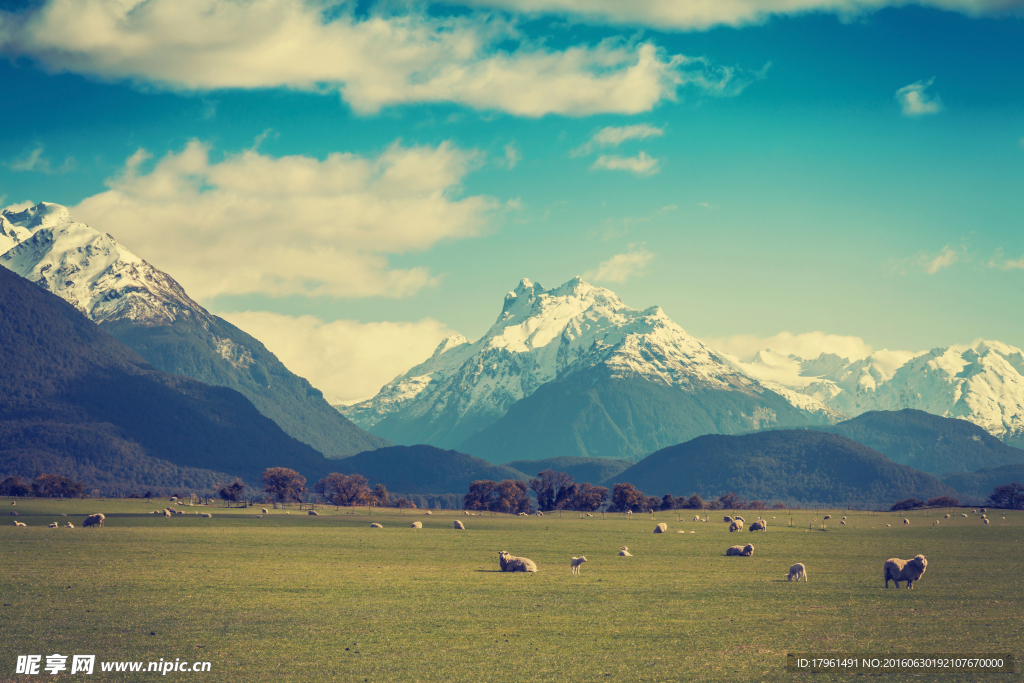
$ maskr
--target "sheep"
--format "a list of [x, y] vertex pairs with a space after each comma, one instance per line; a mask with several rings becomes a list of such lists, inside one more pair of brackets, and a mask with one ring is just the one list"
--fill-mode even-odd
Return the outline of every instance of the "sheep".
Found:
[[950, 514], [945, 514], [944, 518], [946, 519], [950, 519]]
[[319, 514], [317, 511], [310, 509], [312, 510], [308, 510], [308, 515], [311, 516], [319, 516]]
[[411, 528], [416, 529], [422, 529], [422, 522], [418, 521], [416, 521], [411, 524]]
[[177, 497], [175, 496], [173, 496], [169, 498], [169, 501], [173, 501], [172, 502], [177, 500]]
[[464, 516], [470, 516], [470, 512], [467, 510], [463, 510]]
[[905, 518], [903, 520], [903, 524], [909, 527], [910, 523], [909, 519]]
[[27, 527], [27, 524], [16, 520], [14, 522], [14, 526], [17, 527]]
[[767, 531], [767, 523], [763, 520], [759, 520], [752, 523], [749, 528], [749, 531], [753, 532], [756, 531]]
[[827, 520], [831, 519], [831, 515], [825, 515], [823, 518], [823, 520]]
[[15, 511], [11, 511], [10, 514], [12, 516], [19, 516], [19, 513]]
[[61, 513], [61, 516], [66, 517], [67, 517], [67, 514], [65, 513]]
[[203, 518], [212, 518], [212, 513], [205, 512], [200, 516]]
[[370, 527], [373, 528], [384, 528], [381, 524], [374, 522], [375, 523], [371, 523]]
[[261, 514], [256, 516], [257, 519], [262, 519], [263, 515]]
[[743, 522], [737, 519], [730, 525], [729, 530], [730, 532], [734, 532], [742, 530], [743, 526]]
[[261, 510], [262, 514], [268, 514], [268, 509], [266, 508], [262, 508]]
[[168, 518], [172, 516], [172, 512], [170, 510], [166, 509], [163, 512], [163, 516]]
[[700, 520], [700, 516], [696, 514], [693, 520], [695, 522], [699, 522]]
[[742, 523], [745, 523], [745, 519], [739, 516], [734, 516], [733, 519], [734, 521], [738, 521]]
[[87, 516], [83, 523], [83, 527], [98, 526], [103, 529], [105, 522], [105, 515], [101, 513], [97, 513]]
[[666, 533], [668, 528], [666, 523], [662, 522], [657, 525], [654, 529], [653, 533]]
[[846, 520], [847, 518], [847, 516], [843, 516], [842, 519], [842, 520]]
[[594, 516], [590, 513], [586, 513], [586, 517], [592, 517]]
[[844, 520], [840, 520], [840, 524], [845, 526], [846, 525], [846, 521]]
[[787, 580], [791, 582], [795, 579], [798, 583], [801, 577], [802, 577], [805, 582], [808, 582], [807, 574], [805, 566], [801, 563], [796, 563], [790, 567], [788, 577], [787, 575]]
[[67, 522], [66, 524], [66, 528], [70, 529], [74, 529], [75, 528], [73, 524], [71, 522]]
[[545, 516], [543, 512], [538, 510], [536, 513], [536, 516], [541, 517]]
[[891, 529], [891, 524], [886, 524], [886, 527], [890, 527]]
[[966, 518], [969, 516], [965, 513], [963, 513], [960, 515], [964, 518]]
[[12, 501], [11, 504], [13, 506], [17, 505], [16, 504], [16, 501]]
[[527, 558], [512, 556], [506, 551], [499, 551], [499, 563], [503, 572], [537, 572], [537, 566], [535, 562]]
[[988, 525], [991, 522], [987, 519], [984, 519], [984, 524]]
[[50, 523], [48, 528], [58, 528], [58, 523], [54, 522], [52, 523]]
[[461, 521], [455, 519], [454, 524], [454, 529], [459, 530], [465, 530], [465, 526], [464, 525]]
[[627, 557], [631, 557], [632, 555], [628, 550], [627, 546], [623, 546], [620, 551], [618, 555], [620, 556]]
[[523, 517], [524, 516], [528, 516], [527, 513], [523, 512], [519, 512], [517, 516]]
[[733, 522], [733, 518], [730, 516], [724, 516], [723, 518], [723, 522], [729, 524]]
[[424, 514], [429, 516], [433, 514], [432, 513], [431, 511], [425, 511]]
[[987, 509], [985, 508], [981, 508], [981, 512], [984, 513], [988, 512], [987, 511]]
[[626, 511], [627, 518], [630, 518], [631, 520], [632, 513], [631, 509]]
[[571, 559], [570, 566], [572, 570], [572, 574], [576, 575], [580, 574], [580, 570], [581, 564], [587, 561], [584, 555], [580, 557], [574, 557]]
[[883, 572], [886, 589], [890, 580], [894, 581], [896, 588], [899, 588], [899, 581], [907, 581], [907, 588], [912, 589], [914, 581], [918, 581], [927, 569], [927, 560], [925, 556], [919, 554], [909, 561], [896, 558], [890, 558], [884, 563]]
[[755, 547], [751, 544], [747, 544], [746, 546], [742, 546], [738, 545], [729, 547], [726, 552], [726, 556], [752, 556]]

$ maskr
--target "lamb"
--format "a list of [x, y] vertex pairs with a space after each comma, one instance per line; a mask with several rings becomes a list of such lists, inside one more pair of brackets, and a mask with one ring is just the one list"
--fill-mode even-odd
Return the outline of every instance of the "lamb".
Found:
[[966, 513], [962, 513], [961, 516], [965, 518], [969, 517], [968, 516]]
[[454, 529], [459, 530], [465, 530], [465, 526], [464, 525], [461, 521], [455, 519], [454, 524]]
[[373, 528], [384, 528], [381, 524], [374, 522], [375, 523], [371, 523], [370, 527]]
[[101, 513], [98, 513], [87, 516], [83, 523], [83, 527], [98, 526], [103, 529], [105, 522], [105, 515]]
[[262, 508], [261, 510], [262, 514], [268, 514], [268, 509], [266, 508]]
[[752, 532], [757, 531], [767, 531], [767, 525], [765, 521], [755, 521], [750, 526], [748, 530]]
[[422, 524], [420, 521], [416, 521], [411, 524], [411, 528], [416, 529], [422, 529]]
[[537, 566], [535, 562], [527, 558], [512, 556], [506, 551], [499, 551], [499, 563], [503, 572], [537, 572]]
[[654, 533], [666, 533], [668, 528], [666, 523], [662, 522], [657, 525], [654, 529]]
[[695, 522], [699, 522], [700, 520], [700, 516], [696, 514], [693, 520]]
[[910, 524], [910, 523], [909, 519], [905, 518], [903, 520], [903, 524], [909, 526]]
[[50, 524], [48, 528], [58, 528], [59, 525], [55, 522], [54, 522]]
[[319, 514], [317, 511], [313, 510], [309, 510], [308, 513], [309, 516], [319, 516]]
[[212, 518], [212, 513], [207, 513], [203, 512], [201, 516], [203, 518]]
[[738, 545], [729, 547], [726, 552], [726, 556], [751, 556], [754, 551], [754, 546], [750, 543], [745, 546]]
[[730, 532], [734, 532], [742, 530], [743, 526], [743, 522], [737, 518], [730, 526], [729, 529]]
[[74, 529], [75, 528], [73, 524], [71, 522], [67, 522], [66, 524], [66, 528], [70, 529]]
[[796, 563], [790, 567], [788, 577], [787, 575], [787, 580], [791, 582], [795, 579], [798, 583], [801, 577], [807, 582], [808, 582], [807, 574], [805, 566], [801, 563]]
[[580, 574], [580, 570], [581, 564], [587, 561], [584, 555], [580, 557], [572, 557], [570, 564], [573, 574]]
[[632, 554], [628, 552], [628, 548], [624, 545], [619, 552], [619, 556], [627, 557], [631, 557], [633, 555]]
[[16, 520], [15, 519], [14, 524], [17, 527], [27, 527], [27, 524]]
[[925, 556], [919, 554], [909, 561], [896, 558], [890, 558], [884, 563], [883, 574], [885, 581], [885, 587], [888, 588], [888, 582], [891, 580], [895, 582], [897, 588], [899, 588], [899, 581], [907, 581], [907, 588], [912, 589], [914, 581], [918, 581], [927, 569], [927, 560]]

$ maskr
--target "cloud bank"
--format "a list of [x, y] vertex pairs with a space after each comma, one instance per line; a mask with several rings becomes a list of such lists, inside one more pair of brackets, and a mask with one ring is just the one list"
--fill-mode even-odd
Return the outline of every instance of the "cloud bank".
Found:
[[921, 81], [903, 87], [896, 92], [895, 97], [901, 106], [903, 116], [914, 117], [937, 113], [943, 109], [941, 99], [936, 95], [930, 94], [925, 91], [933, 84], [934, 78], [926, 82]]

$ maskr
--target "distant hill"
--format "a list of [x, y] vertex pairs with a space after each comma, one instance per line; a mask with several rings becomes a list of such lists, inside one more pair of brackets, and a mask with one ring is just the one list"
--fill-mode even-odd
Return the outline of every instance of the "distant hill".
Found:
[[1024, 484], [1024, 465], [1017, 464], [1015, 465], [1005, 465], [1000, 467], [982, 468], [974, 472], [957, 472], [945, 474], [941, 478], [943, 482], [968, 496], [972, 496], [980, 502], [986, 499], [995, 487], [1015, 482]]
[[472, 481], [483, 479], [497, 481], [508, 479], [529, 480], [523, 472], [506, 466], [496, 466], [480, 458], [450, 450], [445, 450], [427, 445], [386, 447], [358, 454], [345, 459], [331, 462], [331, 470], [345, 474], [359, 474], [367, 478], [372, 486], [381, 482], [391, 491], [406, 494], [423, 494], [466, 493]]
[[604, 458], [558, 457], [535, 461], [523, 460], [508, 462], [507, 466], [523, 472], [531, 477], [535, 477], [542, 471], [550, 469], [569, 474], [576, 483], [591, 483], [596, 484], [616, 475], [630, 467], [633, 463], [623, 460]]
[[88, 487], [107, 492], [153, 486], [197, 488], [214, 483], [229, 483], [236, 475], [257, 488], [264, 468], [275, 466], [291, 467], [314, 481], [329, 470], [329, 462], [319, 452], [289, 436], [237, 392], [154, 370], [143, 358], [107, 334], [68, 303], [6, 269], [0, 267], [0, 341], [0, 473], [31, 478], [43, 471], [78, 477]]
[[707, 500], [731, 491], [749, 500], [761, 500], [770, 504], [779, 500], [790, 506], [849, 507], [885, 509], [897, 500], [913, 497], [924, 499], [943, 495], [958, 496], [957, 492], [931, 475], [893, 462], [880, 453], [840, 435], [808, 430], [778, 430], [737, 436], [707, 435], [659, 451], [602, 484], [609, 487], [617, 482], [629, 482], [649, 496], [698, 494]]
[[1010, 446], [992, 435], [984, 429], [964, 419], [940, 417], [920, 410], [905, 409], [896, 411], [872, 411], [834, 425], [814, 427], [819, 430], [840, 434], [880, 452], [893, 461], [928, 473], [972, 472], [980, 468], [1017, 464], [1024, 465], [1024, 450]]

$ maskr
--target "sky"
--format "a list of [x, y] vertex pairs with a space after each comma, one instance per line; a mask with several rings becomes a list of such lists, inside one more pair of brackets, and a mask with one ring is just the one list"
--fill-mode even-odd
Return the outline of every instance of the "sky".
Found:
[[853, 358], [883, 349], [918, 351], [985, 338], [1024, 348], [1024, 1], [1020, 0], [673, 0], [466, 0], [452, 3], [247, 0], [0, 0], [0, 131], [0, 207], [56, 202], [171, 275], [202, 305], [254, 335], [335, 403], [363, 399], [425, 357], [450, 333], [478, 339], [498, 317], [504, 295], [524, 277], [551, 289], [577, 275], [614, 291], [632, 308], [659, 306], [689, 333], [742, 359], [767, 346], [808, 357], [827, 350]]

